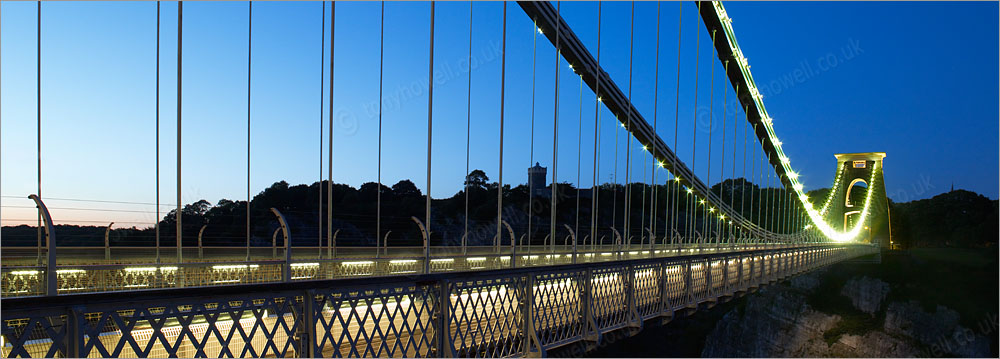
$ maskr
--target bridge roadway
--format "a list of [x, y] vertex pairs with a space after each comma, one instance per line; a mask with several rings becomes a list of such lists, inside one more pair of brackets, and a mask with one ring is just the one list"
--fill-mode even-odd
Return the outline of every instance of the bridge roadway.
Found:
[[126, 296], [114, 293], [73, 294], [50, 297], [3, 299], [3, 356], [154, 357], [237, 356], [534, 356], [553, 348], [581, 340], [595, 345], [602, 333], [622, 329], [638, 331], [646, 320], [670, 320], [675, 312], [695, 310], [700, 306], [815, 267], [878, 251], [867, 245], [803, 245], [731, 251], [706, 251], [636, 259], [465, 272], [456, 272], [194, 288], [135, 291]]
[[[284, 264], [284, 248], [252, 248], [250, 262], [243, 247], [228, 247], [185, 248], [184, 261], [177, 264], [175, 248], [161, 249], [160, 263], [156, 263], [155, 249], [147, 247], [117, 248], [107, 249], [100, 247], [60, 247], [57, 270], [58, 294], [274, 282], [283, 281], [283, 271], [288, 271], [290, 280], [334, 279], [378, 275], [404, 275], [422, 272], [424, 259], [422, 247], [393, 247], [389, 250], [376, 251], [374, 247], [355, 247], [339, 248], [293, 247], [290, 264]], [[665, 257], [704, 252], [730, 252], [758, 248], [778, 248], [786, 245], [769, 244], [653, 245], [645, 244], [626, 247], [611, 245], [591, 245], [578, 247], [576, 262], [594, 262], [655, 257]], [[0, 276], [0, 293], [4, 296], [31, 296], [44, 294], [45, 267], [37, 265], [37, 248], [4, 248]], [[460, 247], [432, 247], [429, 272], [469, 271], [510, 268], [510, 247], [468, 247], [466, 255]], [[574, 263], [571, 245], [552, 246], [521, 246], [516, 249], [518, 266], [536, 266]]]

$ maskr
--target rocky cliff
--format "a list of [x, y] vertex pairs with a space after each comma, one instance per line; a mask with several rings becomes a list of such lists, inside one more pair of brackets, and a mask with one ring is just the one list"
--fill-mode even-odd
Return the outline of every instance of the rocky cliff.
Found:
[[862, 276], [850, 278], [838, 288], [821, 288], [827, 279], [823, 278], [826, 272], [821, 270], [795, 277], [791, 280], [765, 287], [747, 298], [745, 304], [725, 314], [706, 338], [702, 356], [707, 357], [903, 357], [934, 356], [984, 357], [992, 356], [989, 340], [982, 331], [960, 326], [958, 312], [940, 305], [929, 311], [916, 301], [889, 301], [890, 285], [878, 279]]

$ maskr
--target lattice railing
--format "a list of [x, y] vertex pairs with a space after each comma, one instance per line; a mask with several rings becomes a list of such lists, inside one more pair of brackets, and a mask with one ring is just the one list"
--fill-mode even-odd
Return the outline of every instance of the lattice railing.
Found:
[[[423, 273], [425, 259], [409, 247], [376, 257], [370, 248], [355, 248], [341, 249], [342, 258], [316, 258], [325, 253], [317, 248], [303, 248], [313, 259], [303, 254], [295, 255], [288, 264], [281, 260], [259, 260], [248, 262], [235, 262], [234, 258], [245, 253], [238, 247], [230, 257], [215, 252], [212, 257], [225, 260], [214, 262], [192, 262], [190, 258], [181, 263], [136, 262], [125, 264], [73, 264], [87, 262], [93, 251], [74, 248], [72, 252], [81, 251], [84, 259], [74, 260], [71, 254], [60, 257], [56, 272], [58, 295], [65, 294], [171, 288], [230, 285], [276, 282], [284, 281], [284, 271], [289, 271], [288, 279], [292, 281], [348, 278], [374, 276], [410, 275]], [[584, 246], [574, 255], [570, 248], [519, 248], [516, 252], [516, 267], [532, 267], [581, 263], [604, 263], [636, 259], [675, 257], [680, 255], [732, 253], [755, 249], [741, 243], [702, 247], [687, 245], [649, 247], [591, 248]], [[429, 259], [428, 269], [430, 273], [508, 269], [514, 266], [508, 248], [498, 251], [493, 248], [473, 248], [465, 255], [445, 252], [437, 253]], [[45, 295], [45, 266], [32, 265], [12, 266], [5, 262], [0, 269], [0, 296], [8, 297]], [[771, 244], [761, 248], [777, 249], [794, 248], [788, 245]], [[155, 258], [144, 252], [136, 252], [142, 258]], [[262, 257], [259, 248], [255, 248], [254, 258]]]
[[[438, 357], [443, 356], [488, 357], [530, 356], [577, 341], [596, 341], [602, 333], [624, 327], [637, 327], [640, 321], [666, 315], [724, 296], [823, 265], [877, 251], [870, 245], [759, 250], [740, 253], [716, 252], [673, 257], [462, 273], [447, 272], [405, 277], [363, 278], [135, 292], [126, 297], [114, 292], [33, 298], [7, 298], [2, 300], [2, 353], [4, 357], [293, 357]], [[300, 273], [325, 270], [322, 266], [303, 266]], [[395, 262], [396, 270], [407, 270], [412, 262]]]

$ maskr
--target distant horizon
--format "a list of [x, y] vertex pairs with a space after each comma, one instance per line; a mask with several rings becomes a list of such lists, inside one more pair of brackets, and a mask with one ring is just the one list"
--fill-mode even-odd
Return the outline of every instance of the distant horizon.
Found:
[[[956, 187], [955, 188], [930, 195], [924, 198], [911, 199], [907, 201], [898, 201], [890, 196], [889, 199], [895, 203], [907, 203], [931, 198], [954, 191], [964, 190], [985, 197], [990, 200], [995, 201], [999, 200], [968, 189]], [[108, 226], [95, 223], [91, 225], [82, 223], [86, 223], [87, 221], [79, 222], [68, 220], [61, 220], [57, 218], [53, 218], [57, 225], [67, 224], [68, 225], [104, 227]], [[210, 200], [206, 198], [200, 198], [184, 205], [188, 205], [203, 200], [209, 202], [211, 206], [215, 206], [223, 200], [229, 200], [235, 202], [247, 202], [243, 199], [219, 198], [215, 200]], [[24, 222], [13, 224], [5, 224], [0, 227], [14, 227], [23, 225], [34, 226], [35, 219], [30, 219]], [[134, 225], [122, 227], [128, 228], [145, 229], [152, 228], [154, 222], [150, 222], [147, 227], [133, 226], [139, 222], [123, 222], [113, 221], [116, 223], [125, 223]], [[176, 209], [176, 204], [169, 204], [161, 203], [161, 206], [170, 206], [161, 212], [161, 220], [172, 210]], [[444, 200], [452, 198], [461, 194], [464, 188], [450, 196], [444, 197], [432, 197], [432, 200]], [[513, 188], [527, 185], [527, 181], [520, 183], [505, 183], [505, 186], [509, 186]], [[318, 182], [313, 182], [308, 184], [304, 183], [294, 184], [288, 183], [288, 187], [302, 186], [303, 185], [310, 187]], [[83, 201], [82, 199], [50, 198], [52, 200], [57, 202], [62, 201]], [[345, 185], [358, 190], [360, 186], [354, 186], [349, 184], [334, 182], [333, 185]], [[408, 180], [404, 179], [393, 183], [382, 183], [383, 186], [391, 188], [393, 184]], [[824, 187], [811, 190], [807, 192], [821, 191], [830, 189], [830, 187]], [[598, 185], [599, 186], [615, 184], [622, 186], [624, 184], [618, 183], [605, 182]], [[738, 178], [728, 178], [723, 181], [730, 181], [742, 179], [743, 177]], [[761, 185], [750, 180], [746, 180], [751, 184], [759, 186]], [[762, 188], [779, 188], [776, 186], [766, 186], [766, 183]], [[253, 198], [263, 193], [263, 190], [253, 195]], [[127, 204], [140, 204], [153, 205], [153, 203], [134, 203]], [[708, 185], [712, 187], [723, 182], [718, 182]], [[283, 181], [278, 181], [271, 184], [268, 188]], [[551, 182], [546, 182], [545, 187], [551, 186]], [[592, 188], [591, 185], [580, 189], [587, 189]], [[64, 208], [56, 207], [52, 209], [66, 209]], [[112, 221], [104, 221], [100, 223], [108, 223]], [[666, 185], [659, 182], [658, 186]], [[491, 180], [492, 184], [498, 183]], [[558, 184], [566, 184], [566, 182], [562, 182]], [[424, 196], [422, 189], [421, 196]], [[631, 182], [637, 184], [641, 182]], [[52, 208], [50, 204], [46, 206]], [[365, 182], [368, 183], [377, 183], [375, 182]]]

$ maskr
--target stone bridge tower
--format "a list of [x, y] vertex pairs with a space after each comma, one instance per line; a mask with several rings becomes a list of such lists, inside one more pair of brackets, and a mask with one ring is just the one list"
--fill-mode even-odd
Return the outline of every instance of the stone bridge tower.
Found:
[[[835, 229], [843, 231], [851, 230], [860, 220], [864, 222], [862, 229], [858, 237], [858, 241], [878, 244], [883, 247], [890, 247], [890, 235], [888, 205], [883, 174], [883, 160], [887, 154], [879, 152], [836, 154], [837, 164], [837, 170], [835, 182], [831, 189], [832, 193], [825, 206], [828, 206], [826, 217]], [[862, 218], [866, 198], [869, 196], [868, 191], [872, 191], [869, 212], [867, 217]]]

